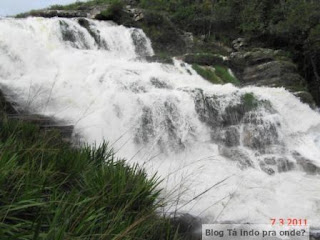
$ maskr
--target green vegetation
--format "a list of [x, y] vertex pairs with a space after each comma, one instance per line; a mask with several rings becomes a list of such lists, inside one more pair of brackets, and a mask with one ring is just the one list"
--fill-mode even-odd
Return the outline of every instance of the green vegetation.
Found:
[[200, 76], [214, 84], [223, 84], [223, 80], [218, 77], [215, 72], [213, 68], [207, 67], [206, 68], [198, 65], [197, 64], [193, 64], [192, 66], [193, 68]]
[[[86, 10], [89, 8], [96, 7], [96, 6], [109, 4], [116, 1], [112, 0], [92, 0], [90, 1], [81, 1], [66, 5], [53, 5], [48, 9], [53, 10]], [[119, 2], [118, 0], [117, 2]]]
[[243, 104], [245, 109], [248, 111], [249, 111], [258, 107], [259, 102], [256, 98], [253, 93], [244, 93], [246, 94], [242, 95], [241, 100]]
[[120, 0], [110, 0], [110, 5], [105, 9], [107, 10], [102, 11], [97, 17], [97, 19], [104, 20], [112, 20], [117, 21], [117, 19], [120, 19], [122, 14], [122, 10], [124, 6], [124, 3]]
[[229, 68], [220, 65], [216, 65], [214, 66], [216, 74], [219, 78], [223, 80], [224, 83], [231, 83], [235, 85], [240, 85], [240, 81], [234, 76], [229, 72]]
[[137, 165], [130, 166], [126, 165], [125, 161], [116, 159], [112, 150], [105, 143], [98, 147], [91, 147], [75, 148], [63, 141], [57, 132], [45, 132], [33, 125], [9, 121], [5, 118], [1, 121], [0, 136], [0, 145], [1, 149], [0, 162], [0, 239], [62, 239], [156, 239], [176, 239], [175, 233], [171, 228], [169, 222], [156, 214], [155, 209], [161, 205], [158, 201], [159, 191], [157, 187], [159, 182], [155, 176], [148, 179], [145, 172]]
[[195, 71], [201, 76], [205, 79], [215, 84], [222, 84], [231, 83], [235, 85], [239, 85], [240, 83], [238, 79], [237, 79], [229, 72], [227, 67], [220, 65], [215, 65], [213, 69], [213, 67], [206, 66], [206, 67], [198, 65], [199, 64], [193, 64], [192, 66]]

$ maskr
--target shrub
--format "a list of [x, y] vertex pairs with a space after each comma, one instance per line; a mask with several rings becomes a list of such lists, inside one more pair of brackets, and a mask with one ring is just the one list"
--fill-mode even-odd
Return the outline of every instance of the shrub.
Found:
[[120, 0], [112, 0], [106, 10], [102, 11], [96, 18], [102, 20], [112, 20], [117, 21], [117, 19], [120, 19], [124, 5], [122, 1]]

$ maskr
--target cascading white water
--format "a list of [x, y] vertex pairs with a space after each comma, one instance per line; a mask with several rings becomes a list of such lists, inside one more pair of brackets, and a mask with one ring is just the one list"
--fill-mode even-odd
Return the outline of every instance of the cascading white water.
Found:
[[231, 85], [213, 85], [199, 77], [190, 66], [178, 60], [174, 60], [174, 65], [147, 62], [143, 57], [154, 54], [150, 42], [141, 30], [127, 28], [107, 22], [101, 22], [84, 19], [57, 19], [29, 18], [24, 20], [0, 19], [0, 83], [20, 106], [33, 112], [55, 117], [75, 125], [75, 130], [85, 142], [93, 143], [108, 140], [121, 157], [125, 157], [129, 163], [138, 162], [151, 174], [157, 172], [163, 180], [164, 198], [169, 202], [166, 211], [188, 212], [196, 216], [200, 216], [210, 223], [227, 221], [261, 223], [269, 223], [269, 218], [308, 218], [311, 225], [320, 226], [320, 177], [316, 174], [320, 165], [320, 115], [282, 88], [272, 88], [254, 87], [238, 88]]

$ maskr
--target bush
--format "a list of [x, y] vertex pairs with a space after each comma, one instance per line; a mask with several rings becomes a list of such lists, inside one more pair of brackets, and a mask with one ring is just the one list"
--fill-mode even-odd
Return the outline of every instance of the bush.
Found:
[[110, 3], [110, 4], [107, 9], [101, 12], [96, 18], [102, 20], [112, 20], [116, 21], [121, 18], [122, 12], [124, 5], [122, 1], [120, 0], [112, 0]]

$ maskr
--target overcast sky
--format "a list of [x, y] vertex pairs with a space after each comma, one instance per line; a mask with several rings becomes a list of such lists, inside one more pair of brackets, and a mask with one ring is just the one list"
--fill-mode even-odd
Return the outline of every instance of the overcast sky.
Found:
[[27, 11], [34, 9], [44, 8], [55, 4], [68, 4], [74, 2], [76, 2], [76, 0], [0, 0], [0, 16], [8, 16]]

